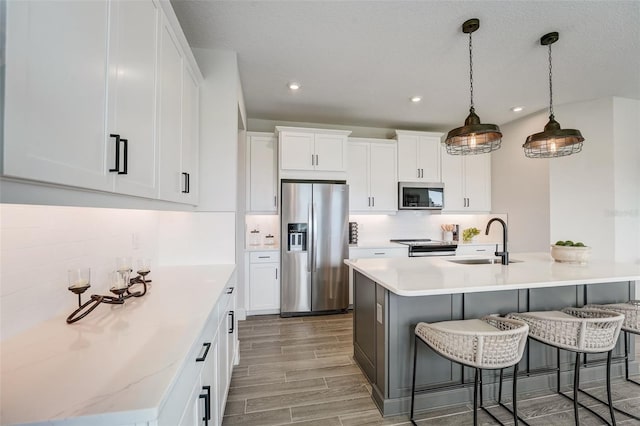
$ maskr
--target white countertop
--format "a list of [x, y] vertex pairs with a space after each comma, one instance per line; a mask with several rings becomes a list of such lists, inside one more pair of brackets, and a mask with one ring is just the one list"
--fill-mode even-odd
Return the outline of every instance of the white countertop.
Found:
[[407, 245], [391, 242], [387, 240], [383, 240], [381, 241], [370, 241], [360, 242], [357, 244], [350, 244], [349, 246], [350, 250], [352, 248], [359, 249], [357, 248], [368, 249], [374, 249], [397, 248], [407, 248]]
[[[182, 369], [189, 351], [203, 329], [206, 320], [229, 281], [235, 269], [235, 265], [207, 265], [157, 268], [149, 276], [152, 281], [147, 294], [140, 298], [129, 298], [123, 306], [102, 304], [86, 317], [70, 326], [64, 322], [70, 311], [1, 343], [1, 424], [7, 424], [55, 421], [46, 424], [82, 425], [90, 424], [111, 425], [151, 421], [156, 419], [174, 382]], [[69, 293], [69, 299], [76, 296]]]
[[512, 253], [510, 258], [524, 261], [506, 266], [499, 264], [466, 265], [449, 262], [451, 260], [469, 258], [478, 258], [478, 256], [397, 258], [373, 258], [345, 260], [345, 263], [394, 293], [403, 296], [420, 296], [518, 289], [552, 287], [570, 285], [640, 280], [640, 265], [592, 261], [585, 265], [568, 264], [554, 262], [549, 253]]

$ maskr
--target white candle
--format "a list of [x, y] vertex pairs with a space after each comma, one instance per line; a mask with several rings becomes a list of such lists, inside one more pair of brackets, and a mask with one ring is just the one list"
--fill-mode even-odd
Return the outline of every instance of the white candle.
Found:
[[70, 287], [71, 288], [78, 288], [87, 286], [89, 283], [89, 281], [85, 279], [79, 279], [71, 284]]

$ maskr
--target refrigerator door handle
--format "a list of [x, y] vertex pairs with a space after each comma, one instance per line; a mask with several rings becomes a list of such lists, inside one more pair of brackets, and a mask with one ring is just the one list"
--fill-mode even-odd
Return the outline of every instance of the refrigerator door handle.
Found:
[[309, 203], [308, 210], [308, 219], [307, 242], [307, 272], [311, 272], [312, 260], [312, 254], [313, 230], [314, 232], [313, 225], [313, 207], [311, 203]]
[[316, 234], [317, 230], [316, 231], [317, 226], [316, 211], [316, 207], [315, 203], [312, 203], [312, 210], [311, 208], [312, 216], [312, 231], [311, 229], [312, 243], [313, 250], [312, 257], [312, 271], [317, 272], [317, 242]]

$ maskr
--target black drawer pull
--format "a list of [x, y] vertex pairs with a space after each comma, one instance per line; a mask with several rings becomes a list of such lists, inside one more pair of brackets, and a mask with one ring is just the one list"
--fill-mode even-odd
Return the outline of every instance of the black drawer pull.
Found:
[[208, 421], [211, 420], [211, 387], [209, 386], [203, 386], [202, 389], [207, 393], [205, 394], [201, 394], [199, 395], [199, 399], [204, 399], [205, 405], [205, 414], [203, 418], [202, 419], [205, 423], [204, 422], [205, 426], [208, 426]]
[[108, 136], [115, 138], [115, 167], [109, 169], [109, 172], [119, 172], [120, 154], [120, 135], [118, 134], [111, 134]]
[[272, 257], [270, 256], [258, 256], [259, 259], [269, 259]]
[[190, 184], [189, 179], [189, 173], [183, 172], [182, 173], [183, 178], [184, 176], [183, 190], [180, 192], [185, 193], [189, 193], [190, 191], [190, 187], [189, 189]]
[[230, 316], [231, 320], [231, 326], [229, 329], [228, 333], [230, 334], [234, 333], [235, 323], [235, 315], [234, 311], [230, 311], [228, 315]]
[[383, 252], [374, 252], [374, 255], [384, 255], [387, 253]]
[[211, 344], [210, 342], [205, 342], [204, 344], [203, 342], [203, 347], [205, 347], [205, 349], [204, 354], [200, 357], [196, 358], [196, 362], [204, 362], [208, 354]]
[[123, 142], [124, 146], [123, 159], [123, 171], [118, 171], [118, 174], [128, 174], [128, 139], [119, 139]]

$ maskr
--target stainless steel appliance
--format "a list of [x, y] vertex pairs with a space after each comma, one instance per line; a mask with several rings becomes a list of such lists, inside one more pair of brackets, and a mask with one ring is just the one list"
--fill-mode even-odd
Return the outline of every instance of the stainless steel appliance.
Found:
[[444, 205], [444, 183], [402, 182], [398, 182], [399, 191], [398, 198], [398, 208], [401, 210], [441, 210]]
[[409, 257], [440, 256], [455, 256], [457, 245], [452, 243], [428, 239], [392, 239], [391, 242], [407, 245], [409, 246], [408, 253]]
[[306, 181], [300, 182], [283, 180], [281, 190], [281, 316], [287, 316], [344, 311], [348, 306], [348, 270], [342, 261], [348, 257], [348, 186], [343, 182], [316, 182]]

